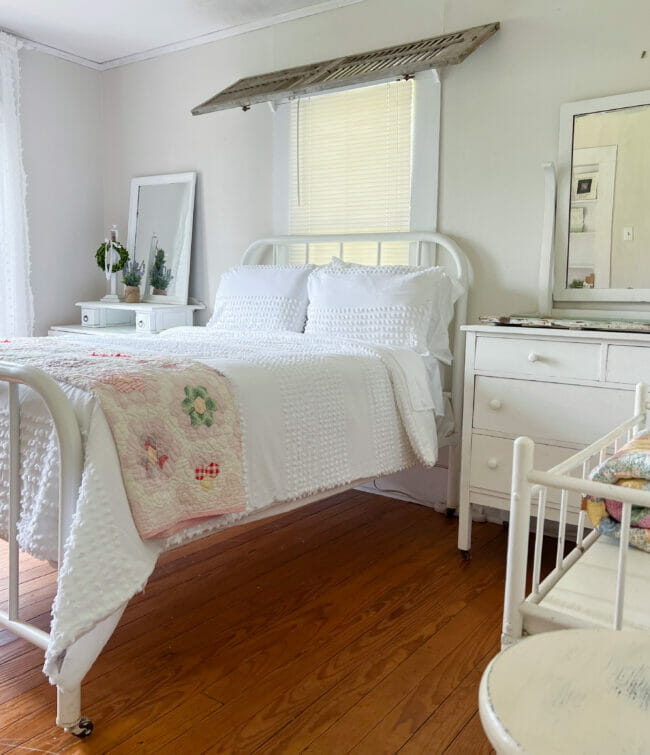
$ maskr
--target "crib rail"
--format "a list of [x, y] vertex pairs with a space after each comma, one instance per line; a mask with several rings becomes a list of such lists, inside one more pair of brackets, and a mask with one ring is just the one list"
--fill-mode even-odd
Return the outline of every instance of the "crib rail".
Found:
[[[582, 622], [538, 605], [561, 578], [593, 544], [600, 537], [596, 529], [586, 533], [585, 512], [581, 510], [578, 519], [575, 547], [565, 556], [569, 502], [569, 491], [623, 502], [616, 583], [616, 595], [612, 626], [617, 630], [622, 628], [625, 594], [625, 580], [632, 505], [650, 508], [650, 492], [588, 480], [588, 475], [592, 467], [617, 451], [647, 424], [648, 390], [646, 384], [638, 384], [635, 393], [634, 414], [599, 440], [547, 471], [536, 470], [533, 466], [534, 442], [526, 437], [517, 438], [514, 445], [510, 529], [502, 643], [508, 645], [522, 637], [524, 616], [543, 619], [548, 624], [566, 627], [589, 626], [589, 622]], [[542, 581], [542, 549], [546, 520], [546, 507], [549, 488], [561, 491], [555, 566]], [[527, 573], [531, 507], [531, 497], [537, 495], [537, 520], [533, 553], [531, 593], [526, 597], [525, 590]]]
[[[31, 389], [42, 399], [51, 415], [59, 446], [59, 510], [58, 533], [58, 564], [62, 564], [65, 535], [69, 530], [81, 481], [83, 458], [81, 434], [76, 416], [62, 389], [43, 371], [33, 367], [0, 361], [0, 382], [7, 385], [8, 433], [8, 538], [9, 560], [9, 591], [7, 612], [0, 610], [0, 625], [20, 637], [43, 649], [47, 647], [49, 640], [48, 633], [19, 618], [19, 584], [20, 580], [18, 535], [21, 495], [20, 458], [20, 418], [21, 412], [20, 387], [24, 386]], [[57, 724], [76, 734], [82, 719], [80, 711], [80, 689], [57, 690]]]

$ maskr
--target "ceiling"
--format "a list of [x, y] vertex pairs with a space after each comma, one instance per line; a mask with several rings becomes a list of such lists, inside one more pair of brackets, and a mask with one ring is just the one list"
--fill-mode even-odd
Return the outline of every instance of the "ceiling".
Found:
[[21, 37], [86, 62], [105, 67], [159, 54], [306, 15], [326, 10], [360, 0], [77, 0], [0, 0], [0, 28]]

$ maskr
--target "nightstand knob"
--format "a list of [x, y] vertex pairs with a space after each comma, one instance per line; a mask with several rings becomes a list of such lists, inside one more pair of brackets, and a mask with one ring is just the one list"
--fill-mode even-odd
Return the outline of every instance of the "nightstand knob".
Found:
[[540, 358], [540, 356], [535, 352], [530, 352], [528, 356], [528, 361], [532, 363], [537, 362]]
[[501, 400], [495, 398], [495, 399], [490, 400], [488, 404], [489, 408], [495, 411], [499, 410], [502, 408], [502, 404]]
[[138, 321], [138, 327], [140, 328], [144, 328], [144, 319], [143, 321], [142, 319]]
[[498, 465], [498, 461], [494, 458], [490, 458], [487, 462], [487, 465], [489, 469], [493, 470], [497, 469]]
[[88, 322], [88, 315], [83, 315], [83, 322]]

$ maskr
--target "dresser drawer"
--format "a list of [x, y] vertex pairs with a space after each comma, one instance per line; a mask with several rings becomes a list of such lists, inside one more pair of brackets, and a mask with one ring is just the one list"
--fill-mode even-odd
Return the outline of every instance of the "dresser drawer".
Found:
[[521, 338], [502, 338], [479, 336], [476, 340], [475, 370], [482, 371], [519, 374], [532, 377], [561, 377], [579, 380], [598, 380], [600, 369], [600, 344]]
[[475, 380], [475, 399], [473, 419], [473, 428], [516, 436], [526, 435], [536, 440], [570, 443], [586, 446], [608, 432], [633, 413], [633, 395], [630, 390], [605, 388], [523, 380], [477, 376]]
[[633, 385], [639, 382], [650, 382], [650, 348], [619, 345], [610, 345], [608, 349], [606, 375], [606, 381], [629, 384]]
[[[472, 438], [470, 486], [509, 497], [511, 491], [513, 440], [474, 434]], [[545, 471], [570, 457], [574, 452], [569, 449], [542, 444], [535, 444], [534, 467]], [[548, 503], [559, 505], [561, 498], [561, 491], [548, 488]], [[569, 504], [574, 511], [580, 509], [580, 495], [576, 493], [569, 496]]]

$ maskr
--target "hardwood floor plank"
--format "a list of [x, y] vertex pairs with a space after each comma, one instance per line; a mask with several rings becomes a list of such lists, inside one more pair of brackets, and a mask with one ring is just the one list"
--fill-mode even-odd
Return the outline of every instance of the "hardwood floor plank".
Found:
[[484, 733], [478, 712], [477, 711], [445, 751], [445, 755], [464, 755], [471, 753], [478, 755], [496, 755], [495, 751], [491, 746]]
[[442, 753], [450, 745], [476, 712], [478, 703], [478, 690], [480, 679], [485, 668], [489, 662], [499, 651], [499, 643], [495, 643], [473, 670], [462, 682], [427, 719], [400, 751], [405, 755], [414, 755], [422, 753]]

